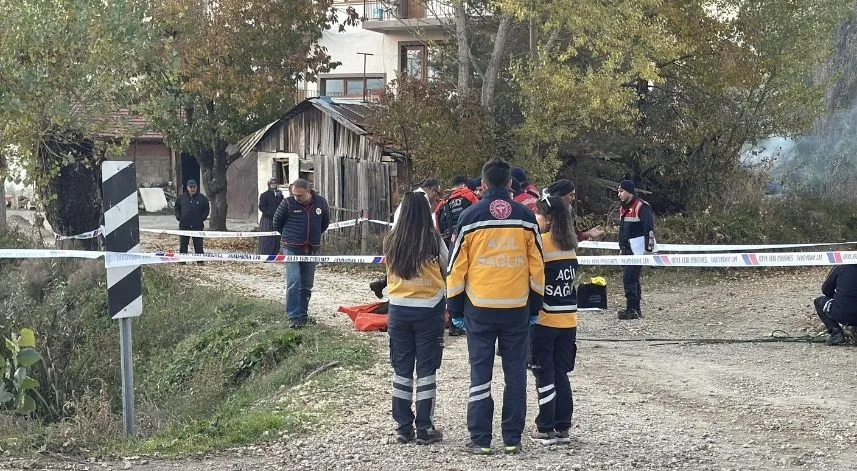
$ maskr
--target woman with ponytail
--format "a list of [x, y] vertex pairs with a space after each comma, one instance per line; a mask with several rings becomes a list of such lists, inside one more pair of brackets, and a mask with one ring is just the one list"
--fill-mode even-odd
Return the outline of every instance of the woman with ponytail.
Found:
[[577, 237], [569, 208], [562, 198], [543, 192], [538, 204], [537, 220], [542, 236], [545, 267], [545, 290], [543, 306], [538, 315], [532, 318], [530, 335], [532, 360], [530, 366], [535, 376], [539, 407], [539, 413], [535, 420], [536, 428], [531, 435], [532, 441], [543, 444], [569, 443], [573, 405], [572, 394], [568, 373], [573, 370], [576, 356], [577, 313], [575, 280], [578, 264], [576, 255]]
[[[423, 193], [409, 192], [403, 198], [397, 223], [384, 240], [384, 253], [386, 260], [389, 305], [388, 316], [388, 332], [390, 344], [390, 358], [394, 372], [392, 383], [392, 415], [397, 424], [396, 438], [399, 443], [407, 443], [414, 440], [422, 446], [442, 440], [442, 433], [434, 427], [433, 418], [436, 394], [436, 371], [441, 363], [446, 289], [445, 279], [449, 253], [434, 225], [428, 200]], [[412, 409], [415, 397], [415, 414]]]

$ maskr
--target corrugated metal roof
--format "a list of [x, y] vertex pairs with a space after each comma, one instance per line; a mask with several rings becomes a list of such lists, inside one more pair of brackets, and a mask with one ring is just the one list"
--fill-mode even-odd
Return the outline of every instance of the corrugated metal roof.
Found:
[[270, 123], [264, 127], [243, 138], [233, 145], [233, 144], [228, 145], [226, 151], [228, 155], [235, 155], [236, 153], [240, 153], [242, 158], [247, 156], [252, 150], [265, 136], [270, 129], [275, 125], [281, 121], [277, 120]]
[[249, 135], [227, 148], [227, 152], [231, 155], [240, 152], [242, 158], [247, 156], [253, 149], [267, 134], [274, 125], [288, 120], [302, 113], [310, 108], [316, 108], [323, 112], [348, 129], [360, 135], [366, 135], [371, 134], [365, 130], [366, 121], [372, 112], [378, 109], [379, 105], [358, 100], [338, 99], [327, 97], [312, 97], [297, 104], [280, 119], [271, 123]]

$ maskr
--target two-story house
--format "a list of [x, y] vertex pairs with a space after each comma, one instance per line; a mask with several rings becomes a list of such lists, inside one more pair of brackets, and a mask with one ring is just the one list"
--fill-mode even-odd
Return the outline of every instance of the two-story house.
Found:
[[380, 96], [389, 82], [397, 77], [400, 72], [423, 79], [430, 78], [429, 54], [430, 44], [449, 40], [452, 27], [452, 7], [449, 0], [391, 0], [347, 1], [335, 5], [342, 10], [349, 6], [354, 7], [364, 18], [359, 27], [347, 27], [343, 33], [336, 28], [324, 32], [320, 44], [326, 47], [333, 60], [342, 63], [332, 73], [322, 74], [317, 83], [306, 83], [299, 92], [298, 98], [321, 96], [373, 100]]

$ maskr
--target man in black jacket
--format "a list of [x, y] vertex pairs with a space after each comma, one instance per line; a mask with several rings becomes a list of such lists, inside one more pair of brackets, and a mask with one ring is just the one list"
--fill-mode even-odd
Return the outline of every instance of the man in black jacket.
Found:
[[[619, 232], [619, 246], [621, 255], [649, 255], [655, 251], [654, 214], [649, 204], [636, 196], [636, 189], [634, 183], [629, 180], [622, 180], [616, 192], [621, 202]], [[640, 279], [642, 271], [642, 265], [628, 265], [623, 267], [623, 282], [626, 301], [626, 309], [618, 311], [618, 319], [635, 319], [643, 317], [641, 310], [641, 288]]]
[[[273, 218], [274, 230], [282, 234], [281, 243], [282, 254], [295, 256], [316, 255], [320, 249], [322, 235], [328, 228], [330, 221], [328, 204], [325, 199], [312, 190], [308, 181], [303, 179], [297, 179], [290, 187], [291, 195], [280, 203]], [[297, 329], [303, 327], [308, 321], [308, 307], [314, 282], [316, 262], [287, 262], [285, 266], [286, 282], [286, 312], [290, 328]]]
[[[195, 230], [200, 231], [204, 230], [204, 221], [208, 218], [210, 210], [210, 205], [207, 197], [198, 192], [198, 186], [196, 180], [189, 180], [187, 183], [187, 192], [178, 197], [175, 204], [175, 216], [179, 223], [179, 230]], [[204, 253], [202, 237], [193, 237], [193, 244], [195, 253], [200, 254]], [[190, 237], [188, 236], [180, 236], [180, 253], [187, 253]]]
[[830, 336], [826, 343], [828, 345], [837, 345], [845, 343], [845, 336], [841, 325], [857, 326], [857, 265], [848, 264], [834, 267], [822, 285], [821, 291], [823, 295], [814, 300], [814, 306], [819, 317], [827, 329]]
[[[259, 209], [262, 214], [260, 219], [259, 232], [269, 232], [274, 230], [273, 219], [277, 209], [284, 198], [283, 193], [280, 191], [277, 179], [270, 179], [268, 183], [268, 190], [262, 193], [259, 200]], [[280, 237], [276, 236], [259, 237], [259, 255], [275, 255], [279, 253]]]

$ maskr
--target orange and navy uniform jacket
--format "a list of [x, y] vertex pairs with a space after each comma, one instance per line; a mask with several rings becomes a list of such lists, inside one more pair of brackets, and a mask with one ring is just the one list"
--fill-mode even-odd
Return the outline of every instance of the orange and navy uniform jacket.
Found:
[[626, 204], [620, 208], [619, 238], [619, 247], [622, 254], [633, 254], [630, 241], [632, 239], [644, 237], [644, 247], [646, 251], [652, 252], [656, 242], [654, 232], [654, 214], [652, 209], [648, 203], [640, 199], [635, 196]]
[[550, 233], [542, 235], [545, 269], [545, 290], [542, 308], [538, 316], [537, 324], [547, 327], [558, 328], [572, 328], [577, 327], [577, 296], [574, 283], [578, 267], [578, 263], [575, 250], [561, 250], [553, 240]]
[[408, 280], [403, 279], [398, 276], [388, 267], [387, 272], [387, 283], [388, 297], [391, 308], [396, 307], [398, 312], [409, 312], [415, 314], [423, 312], [428, 308], [443, 307], [446, 290], [445, 276], [448, 259], [448, 252], [445, 244], [441, 240], [440, 247], [440, 256], [435, 259], [424, 262], [419, 274]]
[[484, 192], [483, 199], [463, 212], [460, 217], [458, 230], [450, 260], [450, 267], [447, 282], [448, 307], [451, 317], [460, 317], [466, 314], [487, 322], [497, 321], [500, 310], [513, 310], [524, 311], [528, 315], [537, 315], [544, 292], [544, 267], [541, 238], [534, 214], [522, 205], [511, 200], [506, 188], [491, 188]]
[[463, 211], [479, 202], [478, 197], [468, 187], [462, 187], [454, 190], [448, 198], [446, 198], [441, 207], [438, 217], [438, 225], [441, 233], [445, 240], [450, 241], [457, 227], [460, 216]]

